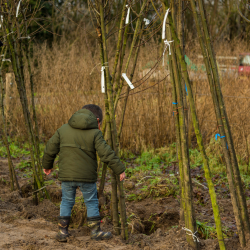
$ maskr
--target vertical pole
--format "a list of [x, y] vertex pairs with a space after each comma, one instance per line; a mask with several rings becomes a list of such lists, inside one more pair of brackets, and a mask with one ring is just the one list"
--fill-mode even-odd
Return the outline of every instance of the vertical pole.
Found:
[[[113, 95], [112, 85], [111, 84], [109, 74], [109, 67], [106, 67], [105, 70], [106, 76], [105, 74], [107, 87], [107, 92], [109, 108], [110, 125], [113, 148], [117, 156], [119, 156], [119, 144], [117, 136], [116, 122], [115, 117], [115, 113]], [[121, 218], [122, 234], [123, 239], [127, 239], [128, 237], [128, 232], [127, 223], [126, 212], [125, 199], [123, 187], [123, 182], [120, 182], [119, 178], [114, 178], [116, 177], [114, 173], [112, 173], [113, 178], [114, 180], [114, 185], [118, 183], [119, 195], [120, 195], [119, 199], [120, 205]], [[109, 66], [107, 49], [106, 36], [104, 19], [104, 15], [103, 2], [101, 2], [99, 6], [100, 13], [101, 27], [102, 38], [103, 54], [104, 61], [106, 66]], [[116, 179], [117, 183], [115, 183]]]
[[[193, 205], [192, 188], [192, 184], [190, 172], [189, 154], [188, 149], [186, 129], [185, 119], [184, 106], [183, 92], [181, 82], [178, 65], [176, 59], [175, 50], [172, 49], [172, 52], [170, 57], [172, 60], [172, 64], [174, 79], [175, 86], [177, 99], [177, 107], [176, 112], [178, 109], [178, 117], [180, 132], [181, 153], [182, 157], [183, 181], [183, 186], [184, 192], [182, 196], [184, 196], [185, 205], [183, 205], [185, 217], [185, 223], [186, 227], [194, 233], [197, 231], [196, 225], [195, 214]], [[196, 238], [195, 239], [190, 235], [187, 234], [187, 240], [190, 246], [191, 246], [195, 249], [199, 249], [199, 244]], [[168, 31], [168, 39], [171, 36], [169, 31], [169, 27], [167, 27]]]
[[225, 134], [231, 159], [233, 173], [234, 177], [235, 185], [239, 203], [241, 214], [242, 220], [244, 227], [245, 233], [250, 233], [250, 225], [249, 218], [244, 191], [241, 178], [237, 159], [233, 141], [230, 127], [225, 106], [221, 90], [218, 69], [216, 62], [215, 54], [213, 48], [209, 32], [206, 11], [205, 13], [204, 3], [202, 0], [198, 0], [199, 10], [200, 10], [201, 20], [205, 36], [205, 41], [208, 53], [208, 56], [212, 70], [216, 92], [219, 104]]

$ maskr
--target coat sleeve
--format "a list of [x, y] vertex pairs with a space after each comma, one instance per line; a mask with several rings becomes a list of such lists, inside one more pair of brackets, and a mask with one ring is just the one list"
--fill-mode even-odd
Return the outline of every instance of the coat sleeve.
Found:
[[125, 171], [125, 167], [119, 158], [111, 148], [106, 142], [104, 139], [101, 131], [100, 131], [96, 134], [95, 139], [95, 148], [102, 162], [106, 163], [112, 169], [116, 175], [119, 175]]
[[46, 148], [45, 146], [44, 154], [43, 158], [42, 165], [44, 169], [51, 169], [53, 168], [53, 164], [57, 154], [59, 153], [60, 149], [60, 136], [58, 131], [56, 131], [56, 133], [51, 137], [47, 143]]

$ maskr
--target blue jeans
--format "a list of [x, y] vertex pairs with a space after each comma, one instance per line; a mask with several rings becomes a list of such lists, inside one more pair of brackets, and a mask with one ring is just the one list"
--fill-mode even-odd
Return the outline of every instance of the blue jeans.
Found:
[[91, 217], [100, 216], [99, 211], [99, 205], [97, 196], [97, 192], [96, 183], [78, 182], [62, 182], [61, 186], [62, 190], [62, 201], [60, 207], [60, 216], [71, 216], [71, 211], [75, 203], [75, 199], [76, 191], [77, 187], [79, 187], [83, 195], [85, 206], [86, 204], [87, 212], [87, 217]]

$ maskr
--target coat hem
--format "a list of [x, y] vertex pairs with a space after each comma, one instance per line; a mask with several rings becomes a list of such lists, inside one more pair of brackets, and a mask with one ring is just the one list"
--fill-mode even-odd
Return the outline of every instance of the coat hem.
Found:
[[79, 179], [70, 179], [58, 178], [59, 181], [64, 182], [81, 182], [96, 183], [97, 181], [98, 180], [93, 180]]

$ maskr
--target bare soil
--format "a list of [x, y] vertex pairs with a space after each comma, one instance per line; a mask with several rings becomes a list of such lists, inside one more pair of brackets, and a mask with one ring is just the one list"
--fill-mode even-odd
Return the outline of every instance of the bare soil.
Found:
[[[22, 198], [17, 191], [10, 193], [10, 187], [8, 183], [8, 163], [6, 159], [0, 158], [0, 234], [1, 238], [0, 245], [0, 249], [27, 250], [33, 250], [74, 249], [87, 249], [102, 250], [106, 249], [119, 250], [135, 250], [139, 249], [148, 250], [153, 250], [171, 249], [176, 250], [183, 249], [187, 250], [191, 249], [186, 242], [186, 233], [179, 225], [179, 200], [170, 195], [169, 197], [147, 198], [137, 201], [127, 201], [127, 212], [129, 219], [129, 239], [126, 241], [122, 240], [120, 236], [115, 236], [111, 239], [106, 241], [94, 241], [90, 239], [90, 233], [84, 222], [84, 207], [81, 203], [77, 203], [73, 209], [72, 218], [72, 222], [69, 229], [71, 235], [67, 243], [59, 243], [54, 238], [57, 232], [57, 217], [59, 214], [59, 207], [61, 196], [60, 186], [55, 184], [48, 188], [51, 196], [51, 201], [45, 199], [37, 206], [33, 205], [31, 185], [27, 184], [27, 180], [19, 177], [19, 182], [23, 192]], [[219, 195], [218, 198], [221, 211], [222, 223], [228, 227], [228, 234], [232, 237], [225, 239], [226, 245], [228, 250], [242, 249], [239, 243], [230, 199], [230, 195]], [[207, 190], [200, 185], [194, 188], [194, 199], [196, 203], [195, 207], [197, 219], [204, 222], [213, 222], [213, 214]], [[109, 193], [110, 187], [107, 182], [105, 197], [99, 202], [105, 205], [101, 212], [103, 218], [102, 229], [112, 231], [112, 225], [110, 219], [110, 195]], [[219, 249], [217, 239], [211, 239], [204, 240], [202, 233], [198, 233], [200, 241], [201, 249], [212, 250]], [[136, 188], [131, 184], [126, 190], [126, 194], [136, 192]], [[80, 191], [77, 189], [77, 196], [80, 197]], [[245, 249], [250, 249], [248, 243]], [[83, 225], [79, 226], [82, 219]]]

